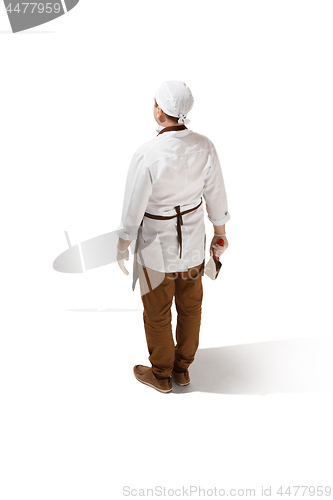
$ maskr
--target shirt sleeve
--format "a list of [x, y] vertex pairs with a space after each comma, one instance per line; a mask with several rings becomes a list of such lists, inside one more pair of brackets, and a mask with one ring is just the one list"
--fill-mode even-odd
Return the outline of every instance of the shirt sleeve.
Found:
[[149, 168], [146, 162], [143, 154], [136, 152], [133, 156], [130, 164], [127, 176], [123, 204], [121, 219], [121, 224], [117, 227], [117, 235], [123, 239], [131, 241], [137, 239], [137, 232], [140, 225], [152, 191], [152, 180]]
[[208, 218], [214, 226], [220, 226], [225, 224], [230, 219], [230, 215], [228, 211], [228, 206], [225, 186], [220, 163], [215, 147], [213, 145], [212, 153], [211, 164], [206, 175], [204, 185], [203, 194], [206, 204]]

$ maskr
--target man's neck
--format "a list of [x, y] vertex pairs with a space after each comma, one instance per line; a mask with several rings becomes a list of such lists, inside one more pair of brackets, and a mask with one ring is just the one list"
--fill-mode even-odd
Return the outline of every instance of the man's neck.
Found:
[[173, 125], [178, 125], [178, 122], [177, 122], [170, 120], [165, 120], [162, 124], [162, 122], [159, 123], [157, 122], [159, 126], [165, 128], [163, 127], [175, 126]]

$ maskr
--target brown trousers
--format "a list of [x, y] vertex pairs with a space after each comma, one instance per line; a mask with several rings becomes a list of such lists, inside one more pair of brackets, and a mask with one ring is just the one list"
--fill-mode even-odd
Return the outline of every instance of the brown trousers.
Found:
[[[201, 320], [201, 313], [203, 293], [202, 280], [202, 274], [204, 263], [185, 271], [173, 273], [163, 273], [138, 265], [141, 298], [144, 305], [143, 318], [147, 344], [153, 371], [158, 377], [169, 377], [173, 369], [179, 372], [185, 371], [193, 361], [199, 344], [199, 335]], [[173, 338], [171, 322], [171, 308], [173, 301], [174, 296], [177, 313], [176, 338], [176, 346]]]

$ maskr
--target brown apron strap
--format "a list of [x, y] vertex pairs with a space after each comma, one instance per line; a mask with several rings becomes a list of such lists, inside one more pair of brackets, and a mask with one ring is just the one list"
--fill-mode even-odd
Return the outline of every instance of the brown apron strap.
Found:
[[183, 225], [183, 222], [182, 215], [180, 212], [180, 205], [174, 207], [177, 213], [177, 228], [178, 238], [180, 249], [180, 257], [181, 259], [182, 249], [182, 236], [181, 225]]
[[174, 207], [177, 213], [175, 215], [169, 216], [162, 216], [150, 214], [146, 212], [144, 214], [146, 217], [157, 220], [169, 220], [173, 218], [177, 217], [177, 229], [178, 239], [180, 247], [180, 257], [181, 259], [182, 251], [182, 236], [181, 225], [183, 225], [183, 222], [182, 215], [189, 213], [199, 208], [202, 203], [202, 199], [201, 198], [201, 202], [195, 207], [182, 212], [180, 212], [180, 205]]
[[186, 124], [180, 124], [182, 125], [177, 125], [166, 127], [160, 131], [157, 135], [158, 136], [163, 133], [167, 131], [174, 131], [187, 129], [188, 128], [184, 125]]
[[[146, 213], [145, 211], [144, 216], [145, 216], [152, 219], [159, 220], [169, 220], [178, 216], [178, 214], [177, 213], [173, 215], [169, 216], [163, 216]], [[202, 199], [201, 202], [196, 206], [191, 209], [185, 210], [187, 211], [180, 212], [180, 215], [183, 215], [191, 212], [197, 209], [202, 203]], [[175, 209], [178, 207], [174, 207]]]
[[202, 276], [204, 276], [205, 266], [205, 261], [206, 245], [206, 234], [205, 232], [204, 241], [204, 256], [203, 265], [202, 272]]

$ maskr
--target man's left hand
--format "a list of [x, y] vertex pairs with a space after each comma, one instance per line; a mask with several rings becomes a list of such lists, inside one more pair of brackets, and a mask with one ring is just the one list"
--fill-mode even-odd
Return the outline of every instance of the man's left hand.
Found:
[[123, 272], [125, 275], [129, 275], [129, 271], [126, 269], [125, 264], [125, 260], [128, 261], [129, 259], [129, 255], [128, 246], [130, 243], [130, 241], [123, 240], [122, 238], [119, 238], [117, 248], [117, 261], [120, 268]]

